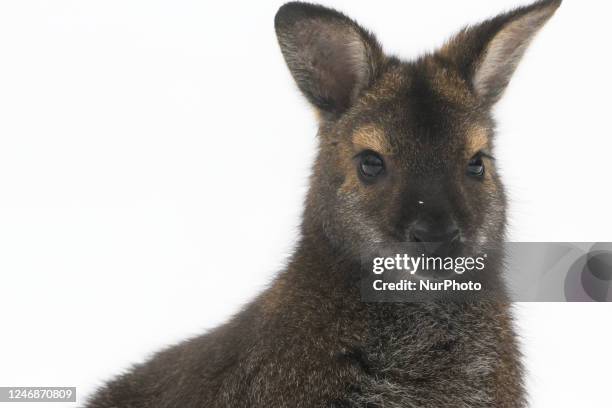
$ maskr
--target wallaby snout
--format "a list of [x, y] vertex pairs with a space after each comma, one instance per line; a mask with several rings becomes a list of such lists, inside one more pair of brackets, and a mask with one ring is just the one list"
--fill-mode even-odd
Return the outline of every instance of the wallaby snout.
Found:
[[459, 241], [460, 237], [460, 230], [455, 221], [441, 214], [440, 216], [432, 217], [431, 218], [421, 217], [409, 228], [408, 235], [411, 241], [428, 243], [431, 242], [437, 242], [447, 244], [453, 244]]

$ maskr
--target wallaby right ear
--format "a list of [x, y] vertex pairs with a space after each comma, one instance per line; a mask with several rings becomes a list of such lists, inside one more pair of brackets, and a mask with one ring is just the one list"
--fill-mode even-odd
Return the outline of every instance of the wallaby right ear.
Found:
[[442, 48], [438, 55], [454, 63], [466, 80], [470, 82], [475, 93], [484, 104], [491, 106], [501, 97], [528, 46], [536, 34], [551, 17], [560, 5], [563, 0], [540, 0], [530, 5], [521, 7], [474, 26], [464, 29]]
[[325, 115], [330, 116], [339, 115], [351, 106], [361, 91], [371, 84], [378, 74], [383, 60], [382, 50], [373, 36], [349, 18], [337, 11], [316, 5], [297, 2], [284, 4], [278, 11], [275, 18], [275, 27], [282, 54], [298, 86], [307, 99]]

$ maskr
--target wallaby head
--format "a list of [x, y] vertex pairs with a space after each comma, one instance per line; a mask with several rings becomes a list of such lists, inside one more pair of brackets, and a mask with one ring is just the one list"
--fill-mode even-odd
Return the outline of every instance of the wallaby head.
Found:
[[320, 232], [337, 248], [355, 255], [363, 245], [385, 242], [441, 242], [476, 248], [503, 241], [505, 225], [505, 195], [492, 155], [494, 126], [491, 110], [502, 94], [532, 38], [560, 5], [561, 0], [545, 0], [501, 15], [461, 31], [436, 52], [408, 62], [384, 54], [375, 37], [355, 22], [339, 12], [317, 5], [296, 2], [283, 5], [276, 15], [275, 26], [282, 54], [299, 88], [318, 113], [320, 147], [314, 169], [304, 222], [305, 233]]

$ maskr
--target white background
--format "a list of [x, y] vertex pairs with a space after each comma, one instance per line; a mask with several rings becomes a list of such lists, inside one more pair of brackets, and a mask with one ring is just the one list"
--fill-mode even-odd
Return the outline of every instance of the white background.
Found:
[[[281, 267], [294, 242], [315, 144], [315, 117], [295, 87], [279, 52], [272, 21], [280, 2], [38, 1], [1, 1], [0, 7], [0, 386], [77, 386], [80, 401], [104, 380], [160, 348], [220, 324], [268, 284]], [[612, 241], [609, 108], [611, 60], [608, 50], [612, 33], [607, 2], [567, 1], [533, 43], [496, 113], [499, 123], [497, 157], [511, 195], [511, 239], [521, 241]], [[609, 407], [609, 370], [612, 365], [611, 304], [518, 304], [517, 319], [528, 371], [528, 386], [533, 407]], [[387, 51], [408, 58], [440, 45], [454, 30], [526, 1], [521, 0], [362, 2], [348, 1], [330, 2], [375, 32]]]

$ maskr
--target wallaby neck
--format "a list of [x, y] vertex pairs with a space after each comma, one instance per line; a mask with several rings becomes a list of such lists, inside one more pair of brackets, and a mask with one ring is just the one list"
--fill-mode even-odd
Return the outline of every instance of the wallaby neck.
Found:
[[345, 295], [358, 293], [359, 287], [360, 262], [358, 258], [345, 253], [334, 245], [320, 228], [311, 227], [304, 231], [294, 253], [289, 262], [286, 274], [286, 278], [302, 287], [316, 291], [319, 296], [329, 292], [336, 294], [343, 291]]

